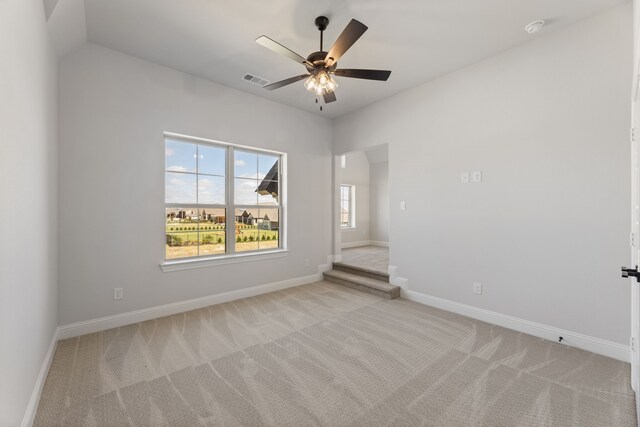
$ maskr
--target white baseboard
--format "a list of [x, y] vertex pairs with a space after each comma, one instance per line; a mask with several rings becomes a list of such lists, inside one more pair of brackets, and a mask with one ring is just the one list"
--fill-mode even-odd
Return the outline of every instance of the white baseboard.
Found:
[[271, 283], [256, 286], [188, 300], [133, 311], [65, 325], [59, 327], [58, 339], [65, 339], [118, 327], [193, 310], [209, 306], [254, 296], [315, 282], [323, 279], [321, 272], [312, 275]]
[[378, 241], [368, 240], [363, 240], [365, 241], [347, 242], [341, 243], [341, 248], [346, 249], [346, 248], [350, 248], [366, 246], [372, 246], [389, 247], [389, 242]]
[[35, 419], [39, 402], [47, 376], [53, 360], [58, 341], [59, 327], [54, 332], [47, 352], [44, 359], [28, 404], [25, 414], [21, 423], [21, 427], [31, 427]]
[[408, 279], [406, 278], [396, 276], [394, 279], [389, 278], [389, 283], [393, 285], [398, 286], [405, 291], [408, 287]]
[[334, 259], [334, 255], [328, 255], [327, 258], [327, 262], [326, 264], [322, 264], [318, 266], [318, 274], [321, 279], [323, 278], [322, 273], [323, 273], [332, 269], [332, 264]]
[[408, 279], [403, 277], [397, 275], [398, 266], [388, 265], [389, 282], [390, 284], [398, 286], [403, 290], [408, 290]]
[[629, 346], [550, 326], [507, 315], [452, 301], [414, 291], [410, 291], [405, 288], [402, 293], [407, 299], [479, 320], [556, 342], [561, 335], [563, 339], [563, 344], [606, 356], [626, 362], [630, 362], [630, 350]]
[[351, 248], [364, 246], [368, 246], [372, 243], [368, 240], [363, 240], [365, 241], [345, 242], [341, 243], [341, 248], [345, 249], [346, 248]]

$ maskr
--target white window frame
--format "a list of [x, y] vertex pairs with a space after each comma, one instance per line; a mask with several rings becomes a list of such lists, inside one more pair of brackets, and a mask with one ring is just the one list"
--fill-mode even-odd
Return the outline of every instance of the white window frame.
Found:
[[[345, 230], [356, 229], [356, 214], [355, 216], [356, 208], [356, 203], [355, 199], [356, 195], [356, 186], [351, 184], [341, 184], [340, 187], [341, 188], [340, 195], [340, 229]], [[349, 188], [349, 204], [348, 209], [349, 217], [349, 221], [348, 225], [342, 225], [342, 190], [343, 186]]]
[[[167, 132], [163, 132], [163, 148], [166, 144], [166, 140], [169, 139], [226, 149], [225, 197], [225, 204], [196, 204], [198, 211], [202, 209], [225, 209], [225, 242], [226, 252], [222, 254], [205, 255], [199, 256], [167, 259], [163, 244], [164, 257], [160, 267], [165, 272], [224, 264], [283, 257], [287, 255], [287, 191], [286, 178], [287, 154], [282, 152], [237, 144]], [[234, 176], [234, 153], [236, 149], [261, 154], [266, 154], [279, 156], [279, 196], [277, 205], [266, 205], [262, 204], [248, 205], [235, 205]], [[278, 209], [279, 213], [278, 248], [237, 252], [235, 250], [236, 237], [235, 232], [235, 209]], [[164, 202], [163, 210], [174, 207], [185, 207], [193, 204], [177, 204]], [[164, 230], [164, 242], [166, 242], [166, 224]]]

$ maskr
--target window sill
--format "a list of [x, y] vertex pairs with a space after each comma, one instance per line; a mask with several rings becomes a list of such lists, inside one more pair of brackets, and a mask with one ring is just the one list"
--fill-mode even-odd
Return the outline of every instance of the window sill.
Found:
[[191, 269], [204, 268], [214, 266], [247, 262], [286, 257], [288, 254], [288, 249], [278, 249], [278, 250], [240, 254], [233, 254], [206, 258], [171, 261], [167, 261], [159, 264], [163, 272], [170, 272]]
[[341, 227], [341, 231], [354, 231], [358, 228], [354, 226], [355, 227]]

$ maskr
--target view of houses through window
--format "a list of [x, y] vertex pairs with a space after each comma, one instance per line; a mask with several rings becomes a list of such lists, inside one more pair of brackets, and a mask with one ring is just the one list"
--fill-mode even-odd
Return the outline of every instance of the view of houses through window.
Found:
[[235, 213], [236, 217], [237, 231], [235, 238], [235, 246], [237, 252], [261, 249], [270, 249], [279, 247], [278, 242], [279, 218], [278, 209], [260, 208], [262, 209], [236, 209]]
[[355, 199], [354, 195], [355, 191], [355, 186], [351, 185], [341, 185], [340, 190], [340, 200], [341, 216], [340, 222], [342, 228], [350, 228], [355, 227], [355, 210], [354, 205]]
[[280, 248], [282, 205], [280, 194], [281, 176], [281, 155], [263, 151], [213, 143], [194, 142], [171, 137], [166, 137], [165, 145], [165, 259], [171, 259], [206, 256]]

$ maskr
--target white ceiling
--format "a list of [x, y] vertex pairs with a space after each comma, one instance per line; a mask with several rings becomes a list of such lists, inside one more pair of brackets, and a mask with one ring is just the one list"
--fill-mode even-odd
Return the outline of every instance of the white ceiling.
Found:
[[[87, 36], [89, 41], [160, 64], [190, 73], [225, 85], [331, 118], [347, 113], [493, 55], [624, 2], [620, 0], [295, 0], [266, 1], [262, 0], [85, 0]], [[307, 72], [302, 66], [253, 42], [259, 35], [266, 35], [305, 57], [319, 48], [319, 33], [313, 24], [317, 15], [326, 15], [331, 21], [325, 33], [325, 51], [351, 19], [356, 18], [370, 28], [339, 62], [338, 68], [362, 68], [389, 69], [393, 71], [388, 82], [338, 78], [337, 102], [327, 105], [321, 113], [313, 95], [304, 89], [301, 82], [271, 92], [241, 80], [244, 74], [249, 73], [274, 82]], [[535, 36], [525, 34], [524, 25], [536, 19], [545, 19], [549, 24]]]

